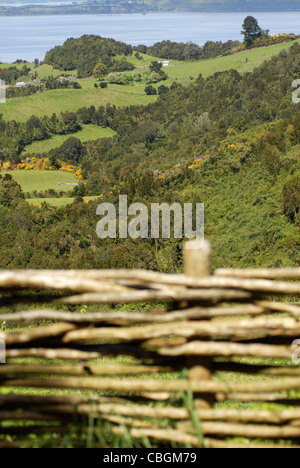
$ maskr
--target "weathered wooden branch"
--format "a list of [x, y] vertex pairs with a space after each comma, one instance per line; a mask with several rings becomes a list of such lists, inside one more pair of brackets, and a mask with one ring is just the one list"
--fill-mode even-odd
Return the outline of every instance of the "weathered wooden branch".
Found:
[[58, 323], [56, 324], [39, 327], [23, 332], [12, 333], [8, 333], [0, 332], [0, 337], [6, 344], [8, 346], [12, 344], [23, 344], [32, 342], [38, 340], [50, 338], [55, 338], [63, 336], [67, 331], [75, 330], [76, 326], [69, 323]]
[[[271, 426], [239, 424], [215, 422], [202, 422], [201, 426], [204, 434], [207, 436], [230, 437], [258, 438], [273, 439], [298, 439], [300, 436], [300, 427], [284, 426], [275, 427]], [[193, 434], [194, 430], [190, 421], [185, 423], [179, 423], [178, 427], [183, 433], [189, 432]]]
[[6, 355], [7, 359], [31, 357], [38, 358], [43, 358], [49, 360], [87, 360], [98, 359], [111, 356], [112, 357], [123, 355], [130, 356], [140, 359], [155, 359], [157, 364], [168, 361], [169, 360], [158, 355], [157, 352], [153, 351], [129, 344], [106, 344], [94, 346], [83, 346], [78, 349], [67, 348], [60, 346], [53, 348], [47, 346], [43, 347], [31, 347], [33, 348], [22, 347], [14, 349], [14, 348], [6, 348]]
[[214, 372], [230, 372], [257, 375], [272, 377], [287, 376], [300, 376], [300, 366], [294, 367], [276, 367], [260, 365], [250, 364], [245, 364], [234, 362], [213, 362], [213, 368]]
[[[76, 414], [90, 416], [97, 418], [104, 414], [111, 414], [135, 418], [166, 419], [181, 421], [186, 421], [190, 419], [190, 415], [188, 409], [172, 407], [158, 408], [136, 405], [99, 404], [78, 403], [76, 406], [68, 404], [56, 405], [53, 409], [53, 405], [45, 406], [39, 408], [39, 412], [53, 415], [66, 414], [72, 414], [76, 411]], [[195, 412], [202, 421], [222, 421], [242, 423], [251, 423], [280, 425], [290, 423], [293, 421], [299, 421], [300, 417], [300, 410], [273, 411], [247, 410], [242, 411], [233, 409], [200, 409]]]
[[280, 268], [242, 269], [229, 269], [221, 268], [217, 269], [214, 273], [216, 276], [231, 277], [257, 279], [257, 278], [268, 279], [300, 279], [300, 268], [299, 267], [295, 268]]
[[285, 346], [278, 346], [254, 344], [242, 344], [223, 342], [209, 342], [193, 341], [181, 346], [172, 348], [163, 348], [159, 349], [159, 354], [166, 356], [180, 356], [184, 355], [186, 356], [190, 355], [199, 356], [211, 356], [230, 357], [239, 356], [263, 358], [274, 358], [291, 359], [292, 353], [292, 348]]
[[262, 307], [265, 311], [266, 312], [272, 311], [285, 313], [298, 317], [300, 316], [300, 306], [288, 303], [281, 303], [270, 301], [255, 301], [255, 305], [259, 306], [257, 307]]
[[[98, 325], [113, 324], [122, 326], [132, 324], [152, 323], [156, 322], [163, 323], [168, 323], [173, 321], [205, 319], [230, 316], [255, 316], [265, 313], [270, 310], [270, 307], [266, 308], [250, 304], [244, 304], [228, 307], [195, 307], [178, 311], [169, 311], [163, 310], [159, 312], [116, 312], [86, 313], [82, 314], [49, 310], [34, 310], [5, 314], [0, 314], [0, 321], [24, 323], [32, 323], [40, 320], [59, 321], [80, 324], [93, 324]], [[294, 306], [297, 311], [300, 317], [300, 306]], [[282, 311], [287, 313], [287, 310]]]
[[8, 364], [5, 366], [0, 366], [0, 376], [5, 375], [26, 375], [30, 374], [43, 375], [53, 375], [76, 376], [90, 376], [94, 375], [111, 376], [132, 375], [151, 374], [170, 372], [174, 371], [174, 367], [137, 365], [115, 364], [90, 364], [92, 363], [80, 364], [47, 365], [29, 364], [25, 364]]
[[[101, 271], [49, 271], [45, 270], [39, 271], [0, 271], [0, 289], [7, 290], [25, 289], [66, 291], [80, 293], [129, 293], [131, 288], [153, 289], [166, 294], [174, 289], [174, 293], [190, 288], [195, 289], [232, 289], [278, 295], [293, 294], [300, 294], [300, 285], [296, 283], [270, 281], [270, 279], [286, 278], [299, 279], [300, 268], [284, 270], [217, 270], [214, 276], [200, 278], [196, 268], [203, 267], [198, 262], [192, 263], [187, 275], [169, 275], [139, 270]], [[192, 262], [195, 256], [192, 250], [186, 250], [190, 260]], [[206, 265], [203, 271], [207, 271]]]
[[143, 327], [117, 328], [100, 328], [73, 330], [66, 333], [62, 340], [65, 343], [98, 340], [114, 340], [131, 341], [157, 338], [172, 335], [191, 338], [204, 337], [208, 337], [212, 338], [216, 336], [227, 338], [264, 336], [264, 337], [273, 336], [300, 336], [300, 323], [292, 318], [257, 318], [259, 319], [232, 321], [226, 321], [226, 328], [223, 322], [183, 322], [165, 325], [167, 324], [148, 325]]
[[144, 302], [169, 302], [192, 301], [199, 301], [199, 302], [216, 304], [225, 301], [247, 301], [255, 299], [257, 295], [246, 291], [239, 291], [227, 289], [191, 290], [181, 291], [170, 289], [167, 291], [130, 291], [122, 293], [102, 293], [90, 293], [54, 299], [50, 302], [56, 304], [74, 304], [122, 304]]
[[[259, 337], [295, 337], [300, 336], [300, 323], [292, 318], [271, 318], [267, 317], [263, 318], [240, 320], [227, 320], [225, 328], [223, 322], [207, 322], [203, 321], [183, 322], [167, 324], [159, 324], [136, 327], [96, 328], [85, 328], [81, 329], [77, 328], [75, 324], [65, 323], [58, 323], [46, 326], [42, 326], [23, 332], [10, 333], [0, 332], [0, 339], [5, 342], [8, 348], [17, 345], [29, 344], [33, 342], [45, 340], [56, 338], [58, 343], [63, 343], [64, 346], [69, 343], [115, 340], [126, 342], [140, 341], [172, 336], [191, 338], [209, 338], [213, 339], [216, 336], [229, 339], [251, 339], [253, 340]], [[195, 342], [190, 342], [185, 349], [189, 349], [193, 346], [195, 346]], [[217, 343], [209, 343], [214, 347]], [[228, 343], [227, 347], [234, 344]], [[275, 350], [275, 346], [269, 348]]]
[[37, 295], [16, 295], [0, 297], [0, 306], [10, 306], [14, 304], [29, 303], [45, 303], [58, 305], [95, 304], [126, 304], [144, 302], [154, 303], [161, 302], [167, 302], [194, 301], [205, 304], [217, 304], [224, 301], [232, 302], [239, 301], [253, 301], [260, 298], [260, 294], [237, 290], [212, 288], [207, 290], [203, 289], [197, 289], [182, 290], [182, 288], [170, 288], [161, 290], [140, 290], [129, 289], [124, 292], [98, 293], [94, 292], [74, 295], [57, 297], [50, 295], [45, 295], [41, 294]]
[[189, 388], [196, 393], [224, 393], [228, 394], [236, 392], [253, 393], [271, 392], [293, 390], [300, 388], [300, 378], [294, 378], [282, 380], [264, 382], [246, 383], [245, 384], [239, 383], [227, 384], [220, 382], [200, 381], [202, 382], [181, 380], [171, 381], [161, 381], [149, 380], [145, 381], [128, 379], [124, 380], [118, 380], [95, 378], [88, 377], [84, 378], [77, 378], [73, 378], [47, 379], [48, 378], [24, 379], [10, 379], [0, 378], [0, 385], [5, 386], [43, 388], [58, 388], [81, 389], [102, 391], [125, 392], [176, 392], [181, 391], [186, 392]]
[[117, 292], [126, 291], [126, 288], [111, 282], [96, 281], [85, 277], [84, 274], [75, 276], [68, 278], [64, 271], [53, 273], [55, 272], [48, 272], [45, 270], [40, 270], [37, 274], [37, 272], [14, 270], [16, 271], [0, 271], [0, 290], [2, 289], [6, 290], [10, 289], [14, 290], [19, 289], [34, 289], [57, 290], [76, 292]]

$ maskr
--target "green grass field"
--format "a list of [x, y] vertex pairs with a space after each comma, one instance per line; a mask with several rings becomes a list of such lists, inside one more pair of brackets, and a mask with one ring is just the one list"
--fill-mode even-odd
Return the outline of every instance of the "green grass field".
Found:
[[[55, 78], [61, 75], [62, 73], [60, 70], [56, 69], [51, 65], [45, 64], [41, 65], [36, 68], [32, 67], [32, 72], [36, 72], [39, 78], [42, 79], [52, 76]], [[77, 75], [77, 71], [68, 71], [67, 74], [76, 76]]]
[[173, 82], [176, 79], [183, 81], [188, 81], [190, 76], [191, 77], [195, 78], [202, 74], [204, 78], [212, 75], [217, 72], [228, 71], [226, 70], [234, 69], [242, 73], [250, 72], [256, 67], [262, 64], [266, 60], [271, 58], [275, 55], [278, 55], [282, 50], [290, 48], [295, 42], [289, 42], [261, 48], [236, 53], [232, 55], [196, 62], [170, 62], [170, 67], [164, 68], [169, 76], [169, 84]]
[[13, 178], [21, 187], [24, 193], [31, 193], [36, 190], [39, 191], [44, 191], [48, 189], [53, 189], [57, 191], [68, 192], [73, 190], [74, 186], [62, 185], [57, 185], [64, 183], [70, 183], [75, 184], [79, 182], [72, 173], [65, 172], [61, 171], [30, 171], [22, 170], [20, 171], [12, 171], [8, 172]]
[[51, 138], [47, 140], [39, 141], [35, 142], [28, 146], [24, 149], [23, 154], [30, 153], [32, 154], [37, 153], [43, 153], [48, 152], [53, 149], [60, 147], [67, 139], [71, 137], [75, 137], [79, 139], [83, 142], [96, 140], [101, 138], [110, 137], [114, 136], [116, 133], [112, 129], [108, 128], [102, 128], [98, 126], [94, 125], [82, 125], [82, 130], [78, 132], [73, 134], [63, 135], [56, 135]]
[[109, 85], [108, 89], [98, 89], [94, 88], [95, 80], [81, 80], [82, 89], [61, 89], [38, 93], [32, 96], [8, 99], [6, 104], [0, 104], [0, 112], [6, 120], [26, 121], [30, 116], [35, 115], [40, 117], [46, 115], [50, 116], [54, 113], [58, 114], [68, 111], [73, 112], [82, 107], [98, 106], [110, 104], [119, 107], [135, 105], [146, 105], [156, 100], [155, 96], [147, 96], [144, 92], [144, 86], [135, 86], [129, 87]]
[[[94, 89], [95, 79], [89, 79], [79, 80], [83, 89], [61, 89], [44, 92], [28, 97], [8, 99], [6, 104], [0, 104], [0, 112], [6, 120], [26, 121], [31, 115], [43, 116], [66, 111], [75, 111], [82, 107], [96, 106], [111, 104], [120, 107], [134, 105], [146, 105], [156, 100], [156, 96], [147, 96], [144, 91], [145, 83], [141, 83], [131, 86], [109, 85], [107, 89]], [[170, 78], [164, 84], [170, 85], [176, 80], [185, 83], [189, 81], [190, 77], [197, 78], [201, 72], [204, 78], [218, 72], [235, 69], [242, 73], [250, 71], [270, 58], [293, 45], [295, 41], [241, 52], [228, 56], [196, 62], [186, 62], [170, 61], [170, 66], [164, 69]], [[136, 65], [142, 74], [148, 69], [144, 68], [153, 61], [159, 59], [144, 55], [145, 62], [138, 60], [134, 57], [128, 59]], [[36, 69], [41, 77], [58, 73], [50, 65], [43, 65]]]
[[[44, 202], [52, 206], [65, 206], [71, 204], [76, 199], [74, 198], [68, 198], [64, 197], [66, 198], [35, 198], [27, 199], [27, 203], [34, 205], [41, 206]], [[98, 198], [100, 198], [96, 196], [91, 196], [87, 197], [84, 197], [84, 201], [94, 200]]]

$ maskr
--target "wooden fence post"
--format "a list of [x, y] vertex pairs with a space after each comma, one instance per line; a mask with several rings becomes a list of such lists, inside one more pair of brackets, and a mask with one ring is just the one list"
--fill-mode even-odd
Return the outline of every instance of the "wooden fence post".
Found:
[[209, 241], [203, 241], [193, 240], [185, 242], [183, 251], [184, 261], [184, 271], [187, 276], [200, 278], [210, 276], [211, 274], [211, 247]]
[[[186, 242], [183, 249], [184, 267], [184, 271], [187, 276], [200, 278], [211, 276], [211, 250], [210, 243], [206, 241], [191, 240]], [[211, 364], [211, 359], [204, 357], [187, 357], [188, 375], [189, 380], [198, 381], [202, 380], [204, 381], [208, 381], [212, 379]], [[211, 394], [204, 399], [196, 399], [195, 402], [198, 407], [211, 407], [213, 402]]]

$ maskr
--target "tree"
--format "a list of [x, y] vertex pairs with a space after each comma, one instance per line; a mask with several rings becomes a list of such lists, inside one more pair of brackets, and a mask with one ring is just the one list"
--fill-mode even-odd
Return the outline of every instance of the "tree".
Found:
[[283, 189], [283, 201], [284, 211], [287, 216], [292, 223], [295, 223], [296, 218], [300, 211], [300, 176], [297, 175], [290, 178], [284, 186]]
[[145, 93], [148, 95], [157, 95], [157, 91], [155, 87], [151, 85], [147, 86], [145, 89]]
[[149, 67], [152, 72], [158, 73], [162, 72], [163, 64], [156, 61], [153, 61], [150, 65]]
[[61, 147], [57, 149], [50, 152], [50, 159], [52, 156], [56, 159], [59, 159], [65, 162], [69, 162], [75, 164], [82, 160], [83, 156], [86, 154], [86, 150], [79, 139], [75, 137], [70, 137], [65, 141]]
[[243, 31], [241, 31], [241, 33], [244, 37], [244, 42], [246, 46], [246, 47], [250, 47], [257, 38], [261, 37], [262, 33], [262, 31], [258, 23], [257, 19], [251, 16], [249, 16], [245, 18], [242, 28], [243, 26]]
[[108, 74], [108, 70], [106, 66], [106, 65], [102, 64], [104, 63], [99, 62], [95, 67], [93, 71], [93, 74], [95, 78], [99, 78], [100, 79], [104, 77]]
[[161, 85], [158, 89], [158, 94], [160, 95], [168, 93], [169, 89], [169, 88], [163, 85]]

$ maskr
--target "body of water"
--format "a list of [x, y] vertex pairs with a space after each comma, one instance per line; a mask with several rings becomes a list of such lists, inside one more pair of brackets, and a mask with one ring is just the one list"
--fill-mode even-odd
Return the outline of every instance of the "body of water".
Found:
[[178, 42], [192, 41], [200, 45], [209, 40], [215, 41], [242, 40], [241, 32], [243, 20], [249, 14], [256, 16], [262, 29], [270, 29], [270, 33], [300, 33], [300, 12], [261, 12], [257, 13], [235, 12], [215, 12], [211, 13], [171, 13], [116, 15], [82, 15], [48, 16], [30, 16], [0, 17], [0, 62], [12, 62], [18, 59], [25, 59], [32, 62], [36, 57], [41, 60], [45, 57], [45, 52], [57, 45], [61, 45], [69, 37], [79, 37], [85, 34], [96, 34], [105, 37], [123, 41], [129, 44], [136, 45], [141, 44], [150, 45], [162, 40], [170, 40]]

